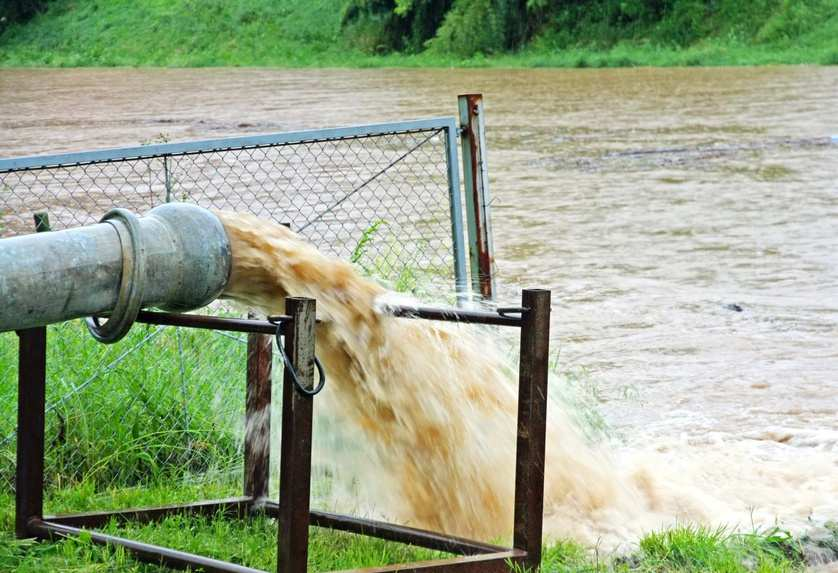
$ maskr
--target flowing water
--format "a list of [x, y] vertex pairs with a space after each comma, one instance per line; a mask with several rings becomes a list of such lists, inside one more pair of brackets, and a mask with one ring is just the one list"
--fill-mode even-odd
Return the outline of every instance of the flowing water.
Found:
[[[219, 212], [231, 241], [234, 261], [230, 282], [224, 296], [269, 314], [282, 314], [286, 296], [309, 296], [318, 302], [317, 352], [326, 370], [330, 390], [317, 400], [330, 417], [341, 417], [344, 429], [362, 431], [366, 470], [360, 477], [374, 486], [388, 507], [403, 520], [434, 529], [487, 538], [506, 533], [504, 525], [511, 523], [511, 487], [514, 477], [515, 380], [497, 355], [485, 352], [485, 341], [446, 325], [383, 316], [376, 310], [386, 299], [385, 289], [361, 277], [350, 264], [323, 255], [285, 227], [250, 216]], [[451, 383], [454, 374], [462, 383]]]
[[[0, 72], [0, 155], [30, 154], [136, 143], [156, 138], [178, 139], [306, 128], [453, 114], [456, 94], [480, 90], [486, 97], [495, 240], [503, 300], [514, 303], [520, 286], [550, 287], [554, 294], [553, 347], [558, 348], [560, 369], [595, 398], [608, 425], [612, 445], [607, 453], [588, 449], [561, 460], [560, 471], [584, 488], [565, 498], [554, 492], [548, 512], [548, 530], [590, 540], [629, 541], [641, 531], [683, 517], [748, 526], [777, 519], [796, 527], [838, 516], [838, 158], [838, 148], [827, 136], [838, 135], [838, 70], [834, 68], [782, 67], [750, 69], [325, 71], [236, 70], [45, 70]], [[424, 493], [407, 502], [420, 506]]]
[[[330, 390], [318, 402], [319, 412], [337, 421], [338, 433], [359, 432], [351, 478], [364, 482], [384, 515], [418, 527], [487, 540], [509, 537], [512, 523], [516, 416], [516, 370], [489, 332], [479, 333], [469, 327], [389, 317], [378, 310], [393, 296], [374, 282], [364, 278], [348, 263], [325, 256], [284, 226], [249, 215], [219, 212], [232, 245], [233, 269], [223, 296], [268, 314], [283, 314], [285, 296], [306, 296], [317, 300], [317, 352], [325, 367]], [[551, 521], [548, 531], [593, 541], [592, 536], [603, 537], [610, 543], [678, 516], [692, 520], [704, 520], [701, 494], [694, 487], [656, 476], [652, 466], [623, 467], [600, 445], [590, 444], [559, 402], [554, 401], [548, 420], [548, 444], [546, 452], [545, 513]], [[340, 455], [337, 449], [326, 455]]]

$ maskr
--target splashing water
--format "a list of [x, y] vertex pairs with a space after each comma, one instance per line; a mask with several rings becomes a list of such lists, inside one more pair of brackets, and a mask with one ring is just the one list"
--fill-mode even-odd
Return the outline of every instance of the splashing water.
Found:
[[[509, 537], [512, 527], [517, 389], [515, 368], [485, 333], [452, 324], [387, 317], [378, 310], [388, 294], [384, 288], [358, 275], [350, 264], [325, 256], [288, 229], [248, 215], [219, 212], [232, 244], [233, 270], [224, 296], [267, 313], [283, 313], [285, 296], [306, 296], [317, 300], [317, 353], [326, 367], [329, 387], [319, 400], [333, 416], [348, 423], [347, 430], [361, 433], [367, 458], [357, 461], [362, 479], [372, 485], [380, 508], [389, 516], [409, 525], [485, 540]], [[718, 491], [708, 496], [697, 483], [704, 469], [698, 461], [680, 462], [658, 452], [620, 456], [586, 439], [562, 407], [549, 407], [546, 461], [545, 525], [547, 534], [566, 536], [611, 547], [677, 520], [753, 524], [754, 490], [774, 501], [791, 487], [811, 498], [836, 493], [834, 476], [814, 485], [797, 474], [785, 476], [757, 465], [749, 466], [733, 451], [724, 462], [737, 468], [722, 475], [741, 486], [728, 489], [726, 502]], [[778, 498], [806, 516], [809, 497], [791, 498], [793, 493]], [[826, 460], [817, 471], [829, 473], [834, 464]], [[768, 485], [757, 486], [746, 481], [752, 476]], [[769, 521], [777, 514], [769, 511], [763, 516]]]

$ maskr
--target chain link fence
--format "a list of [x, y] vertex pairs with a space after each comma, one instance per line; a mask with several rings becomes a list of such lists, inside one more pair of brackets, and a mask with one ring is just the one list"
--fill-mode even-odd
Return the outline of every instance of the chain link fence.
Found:
[[[325, 252], [353, 261], [363, 271], [399, 289], [421, 295], [423, 288], [453, 292], [455, 284], [466, 285], [454, 118], [417, 122], [135, 148], [49, 157], [0, 161], [0, 237], [32, 232], [34, 212], [48, 212], [53, 231], [93, 223], [116, 205], [141, 213], [167, 201], [186, 201], [210, 208], [252, 213], [288, 225]], [[99, 492], [166, 483], [169, 501], [194, 497], [193, 487], [221, 489], [218, 493], [240, 494], [246, 361], [246, 336], [136, 324], [127, 338], [112, 346], [98, 345], [78, 320], [49, 327], [48, 338], [46, 485], [54, 493], [87, 487]], [[17, 390], [17, 337], [12, 333], [0, 334], [0, 493], [14, 488]], [[213, 313], [230, 313], [234, 310], [215, 304]]]

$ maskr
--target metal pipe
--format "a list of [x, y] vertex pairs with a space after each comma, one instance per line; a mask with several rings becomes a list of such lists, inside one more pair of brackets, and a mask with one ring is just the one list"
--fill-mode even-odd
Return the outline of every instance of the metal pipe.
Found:
[[231, 245], [222, 224], [214, 214], [198, 206], [179, 203], [170, 203], [158, 207], [139, 218], [124, 210], [116, 209], [107, 214], [101, 223], [67, 230], [0, 239], [0, 332], [24, 329], [77, 318], [112, 314], [105, 325], [93, 322], [90, 329], [102, 342], [113, 342], [126, 333], [141, 307], [153, 307], [180, 312], [204, 306], [216, 298], [226, 286], [231, 268]]
[[220, 331], [267, 334], [272, 336], [276, 335], [279, 323], [289, 322], [291, 318], [284, 315], [272, 317], [273, 322], [262, 320], [209, 316], [194, 314], [177, 314], [146, 311], [140, 311], [137, 317], [137, 323]]
[[419, 306], [407, 306], [386, 304], [381, 309], [383, 313], [391, 316], [403, 318], [413, 318], [454, 322], [520, 327], [522, 323], [522, 317], [513, 315], [523, 313], [526, 309], [519, 308], [499, 308], [493, 312], [470, 310], [455, 308], [442, 308]]
[[84, 537], [94, 544], [121, 547], [130, 552], [138, 559], [152, 564], [162, 564], [174, 569], [189, 570], [199, 570], [209, 573], [265, 573], [264, 571], [185, 552], [136, 541], [81, 528], [63, 525], [33, 518], [29, 526], [30, 531], [37, 537], [44, 539], [79, 538]]

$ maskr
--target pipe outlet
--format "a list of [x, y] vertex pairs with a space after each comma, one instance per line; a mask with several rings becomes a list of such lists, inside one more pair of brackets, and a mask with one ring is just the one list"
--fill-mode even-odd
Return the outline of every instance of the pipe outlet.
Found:
[[231, 268], [231, 246], [221, 221], [211, 212], [191, 204], [169, 203], [153, 209], [141, 218], [124, 209], [113, 209], [98, 224], [66, 230], [0, 239], [0, 332], [30, 328], [82, 317], [110, 316], [105, 323], [94, 317], [87, 320], [93, 337], [105, 343], [116, 342], [126, 334], [141, 307], [157, 307], [167, 311], [182, 312], [204, 306], [219, 296], [227, 284]]

